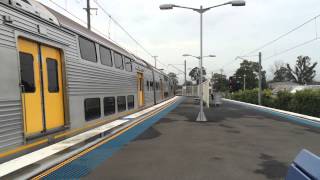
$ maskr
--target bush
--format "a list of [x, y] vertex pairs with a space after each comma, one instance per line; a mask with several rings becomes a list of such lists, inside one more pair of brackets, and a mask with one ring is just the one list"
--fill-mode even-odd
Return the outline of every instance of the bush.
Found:
[[278, 95], [274, 98], [274, 106], [275, 108], [289, 111], [292, 109], [289, 106], [293, 98], [293, 94], [289, 93], [291, 92], [285, 91], [280, 91], [276, 94]]
[[289, 105], [289, 109], [295, 112], [299, 113], [313, 116], [320, 117], [320, 90], [314, 90], [308, 89], [310, 90], [305, 90], [296, 92], [293, 96], [293, 98], [291, 101]]
[[[284, 110], [317, 117], [320, 117], [320, 90], [306, 90], [298, 91], [294, 94], [287, 91], [282, 91], [278, 92], [276, 96], [273, 96], [271, 90], [266, 89], [262, 93], [262, 105], [279, 109]], [[230, 95], [231, 99], [254, 104], [258, 104], [258, 89], [251, 90], [239, 91]]]

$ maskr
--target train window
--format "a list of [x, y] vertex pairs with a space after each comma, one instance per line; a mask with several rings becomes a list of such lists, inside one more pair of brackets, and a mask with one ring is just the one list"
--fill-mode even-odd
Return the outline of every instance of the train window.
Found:
[[85, 99], [84, 103], [85, 109], [85, 120], [87, 121], [95, 119], [100, 117], [101, 115], [100, 102], [100, 98], [87, 98], [89, 99]]
[[100, 46], [100, 54], [101, 64], [109, 66], [113, 66], [112, 58], [110, 57], [112, 57], [111, 54], [111, 50], [102, 46]]
[[126, 110], [126, 97], [124, 96], [118, 96], [117, 98], [117, 102], [118, 112], [121, 112]]
[[153, 91], [153, 85], [154, 85], [153, 81], [150, 81], [150, 87]]
[[46, 59], [47, 65], [48, 81], [48, 91], [52, 93], [53, 92], [59, 92], [59, 88], [58, 73], [58, 65], [57, 60], [49, 58]]
[[21, 82], [22, 86], [23, 84], [22, 91], [23, 92], [28, 93], [35, 92], [34, 73], [34, 69], [33, 62], [34, 60], [32, 54], [29, 54], [21, 52], [19, 54], [20, 58]]
[[105, 97], [104, 100], [104, 113], [105, 117], [106, 115], [110, 115], [115, 113], [115, 97]]
[[123, 60], [122, 55], [116, 52], [114, 52], [114, 59], [115, 67], [119, 69], [124, 69], [123, 62]]
[[134, 96], [132, 95], [128, 95], [130, 96], [127, 96], [128, 105], [128, 109], [133, 109], [134, 107]]
[[125, 67], [126, 71], [131, 72], [132, 72], [132, 64], [131, 59], [130, 59], [126, 57], [125, 58]]
[[30, 3], [26, 0], [20, 0], [22, 1], [30, 5]]
[[147, 89], [149, 92], [150, 87], [149, 89], [149, 81], [146, 82]]
[[94, 42], [87, 39], [83, 37], [79, 36], [79, 42], [81, 58], [92, 62], [97, 62], [97, 57], [96, 53], [95, 44]]

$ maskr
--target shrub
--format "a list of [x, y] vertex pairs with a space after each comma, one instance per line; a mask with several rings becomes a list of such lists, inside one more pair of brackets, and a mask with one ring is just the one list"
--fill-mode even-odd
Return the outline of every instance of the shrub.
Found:
[[293, 98], [289, 105], [289, 109], [295, 112], [299, 113], [313, 116], [320, 117], [320, 90], [314, 90], [308, 89], [310, 90], [297, 91], [293, 96]]
[[289, 93], [291, 92], [285, 91], [280, 91], [276, 94], [278, 95], [274, 98], [274, 106], [275, 108], [289, 111], [292, 109], [289, 106], [289, 105], [291, 102], [293, 98], [293, 94]]
[[[273, 97], [271, 90], [263, 90], [262, 97], [262, 105], [279, 109], [308, 115], [318, 117], [320, 117], [320, 90], [306, 90], [298, 91], [294, 94], [287, 91], [279, 91], [277, 95]], [[230, 95], [231, 99], [254, 104], [258, 104], [258, 89], [251, 90], [239, 91]]]

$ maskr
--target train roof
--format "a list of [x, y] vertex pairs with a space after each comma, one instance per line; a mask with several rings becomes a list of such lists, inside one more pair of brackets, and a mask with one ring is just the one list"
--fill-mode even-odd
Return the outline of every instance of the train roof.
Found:
[[135, 63], [137, 63], [146, 67], [154, 69], [156, 72], [168, 77], [165, 73], [156, 68], [141, 58], [125, 49], [115, 43], [96, 33], [90, 30], [60, 13], [35, 0], [15, 0], [16, 3], [12, 3], [8, 0], [0, 0], [1, 3], [10, 4], [15, 7], [21, 9], [48, 21], [58, 26], [62, 27], [80, 35], [90, 39], [98, 43], [122, 54], [130, 58], [134, 59]]

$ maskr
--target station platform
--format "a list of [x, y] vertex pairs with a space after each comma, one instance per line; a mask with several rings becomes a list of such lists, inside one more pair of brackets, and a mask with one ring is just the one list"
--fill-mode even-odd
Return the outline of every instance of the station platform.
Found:
[[320, 129], [309, 125], [304, 125], [288, 120], [285, 116], [281, 116], [229, 101], [225, 101], [222, 106], [213, 108], [206, 108], [205, 112], [208, 122], [195, 122], [199, 110], [198, 105], [194, 104], [193, 98], [180, 97], [158, 112], [131, 127], [123, 129], [121, 134], [95, 145], [64, 161], [57, 164], [33, 177], [35, 179], [84, 179], [143, 180], [182, 179], [189, 180], [226, 179], [284, 179], [289, 165], [301, 149], [307, 149], [319, 155], [320, 144], [319, 143]]
[[309, 126], [302, 126], [291, 122], [284, 118], [237, 104], [230, 102], [225, 102], [221, 107], [205, 109], [208, 122], [195, 122], [198, 111], [198, 105], [193, 104], [193, 98], [186, 98], [180, 105], [135, 139], [118, 152], [95, 168], [94, 170], [84, 177], [84, 179], [104, 179], [123, 180], [128, 179], [132, 180], [151, 179], [155, 180], [172, 179], [196, 180], [219, 179], [283, 179], [286, 175], [289, 165], [302, 148], [306, 148], [315, 153], [319, 153], [320, 147], [319, 140], [320, 130]]

